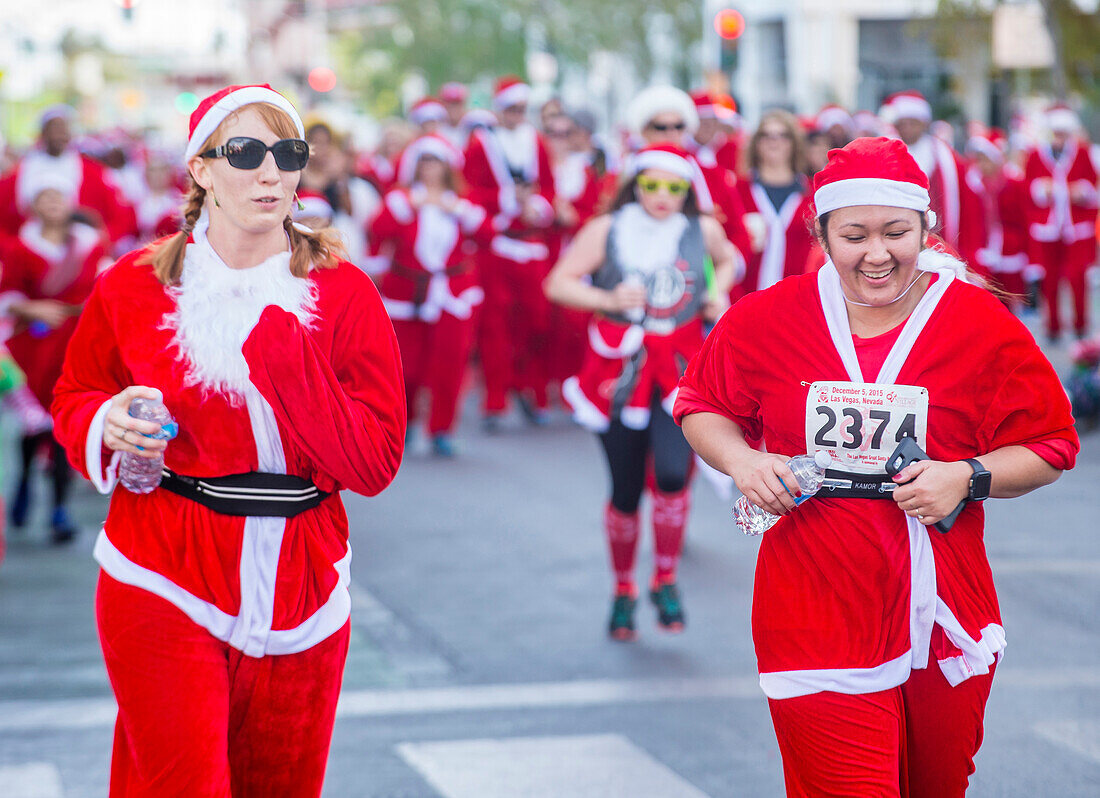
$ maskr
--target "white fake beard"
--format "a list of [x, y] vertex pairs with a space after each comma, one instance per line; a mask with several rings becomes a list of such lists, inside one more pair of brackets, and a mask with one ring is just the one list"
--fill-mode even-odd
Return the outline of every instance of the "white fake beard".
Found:
[[280, 253], [249, 269], [231, 269], [224, 264], [206, 241], [187, 245], [180, 285], [169, 290], [178, 310], [165, 315], [161, 328], [175, 330], [173, 342], [188, 365], [185, 386], [200, 386], [205, 394], [222, 393], [233, 407], [243, 406], [245, 393], [255, 390], [249, 379], [249, 368], [241, 349], [265, 308], [272, 304], [294, 314], [308, 328], [316, 318], [316, 306], [311, 281], [292, 276], [289, 268], [290, 252]]
[[612, 228], [616, 255], [623, 270], [636, 272], [646, 275], [675, 264], [679, 255], [680, 241], [689, 222], [683, 213], [674, 214], [663, 220], [657, 220], [642, 208], [640, 203], [632, 202], [622, 207], [620, 212], [621, 217]]

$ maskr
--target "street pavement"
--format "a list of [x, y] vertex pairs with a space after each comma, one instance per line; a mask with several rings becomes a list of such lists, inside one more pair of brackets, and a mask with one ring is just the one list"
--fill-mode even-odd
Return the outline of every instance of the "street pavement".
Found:
[[[679, 636], [658, 632], [651, 606], [639, 604], [639, 641], [611, 643], [604, 632], [611, 587], [600, 525], [607, 480], [597, 441], [559, 415], [548, 427], [528, 428], [517, 415], [494, 437], [480, 432], [470, 403], [456, 460], [434, 459], [423, 440], [415, 441], [393, 486], [374, 500], [345, 494], [354, 546], [353, 635], [324, 794], [329, 798], [710, 798], [782, 795], [781, 765], [764, 698], [757, 685], [749, 622], [752, 572], [758, 543], [735, 532], [727, 502], [698, 479], [681, 580], [689, 627]], [[969, 795], [981, 798], [1096, 798], [1100, 784], [1100, 431], [1085, 436], [1077, 469], [1030, 497], [988, 503], [987, 541], [1010, 641], [986, 712], [986, 734]], [[89, 798], [106, 795], [114, 706], [100, 659], [94, 623], [92, 542], [107, 503], [82, 482], [75, 504], [83, 535], [67, 549], [47, 546], [44, 512], [22, 533], [9, 533], [9, 553], [0, 570], [0, 798]], [[637, 572], [643, 582], [653, 560], [647, 534]], [[1065, 346], [1051, 356], [1064, 374]]]

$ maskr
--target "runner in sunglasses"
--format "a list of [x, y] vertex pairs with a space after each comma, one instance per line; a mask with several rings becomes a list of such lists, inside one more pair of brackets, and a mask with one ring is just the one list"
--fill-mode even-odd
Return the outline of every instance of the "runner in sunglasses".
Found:
[[[292, 798], [320, 795], [349, 637], [349, 541], [341, 488], [373, 496], [394, 477], [403, 452], [405, 406], [396, 337], [372, 282], [342, 257], [340, 242], [332, 230], [313, 231], [290, 221], [295, 194], [307, 156], [300, 117], [288, 100], [267, 86], [231, 86], [204, 100], [192, 116], [186, 160], [191, 179], [181, 232], [122, 258], [99, 278], [69, 347], [53, 408], [57, 434], [72, 461], [105, 494], [113, 488], [122, 455], [164, 454], [167, 473], [158, 487], [145, 496], [117, 489], [94, 553], [102, 568], [97, 593], [98, 632], [118, 707], [110, 796], [253, 796]], [[127, 415], [132, 398], [159, 396], [181, 426], [171, 445], [149, 437], [159, 426]]]
[[[603, 517], [616, 581], [608, 632], [615, 641], [635, 638], [634, 613], [637, 593], [633, 573], [640, 528], [639, 505], [647, 481], [647, 464], [652, 456], [653, 521], [656, 561], [649, 587], [660, 627], [668, 631], [683, 630], [685, 619], [677, 584], [677, 569], [689, 507], [689, 484], [693, 455], [669, 412], [683, 367], [703, 343], [703, 320], [714, 322], [726, 308], [734, 271], [733, 250], [716, 219], [699, 213], [697, 191], [704, 183], [696, 165], [685, 151], [669, 144], [645, 148], [632, 159], [633, 173], [624, 184], [610, 211], [582, 227], [544, 284], [549, 298], [559, 304], [596, 313], [588, 334], [589, 347], [579, 374], [565, 381], [562, 392], [579, 424], [598, 433], [609, 465], [612, 492]], [[707, 258], [713, 260], [713, 274], [708, 273]]]

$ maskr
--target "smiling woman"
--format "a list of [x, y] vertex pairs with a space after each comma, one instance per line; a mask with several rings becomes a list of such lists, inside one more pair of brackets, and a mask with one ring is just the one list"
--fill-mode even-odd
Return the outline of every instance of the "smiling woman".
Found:
[[[320, 793], [349, 636], [349, 541], [341, 488], [373, 496], [390, 484], [401, 458], [406, 424], [401, 368], [393, 329], [370, 279], [340, 256], [336, 237], [293, 224], [289, 215], [306, 158], [301, 119], [286, 98], [266, 86], [232, 86], [203, 101], [192, 116], [187, 162], [192, 181], [181, 232], [122, 258], [98, 279], [69, 347], [53, 404], [57, 435], [72, 462], [105, 494], [113, 489], [121, 457], [164, 457], [163, 481], [149, 494], [116, 491], [94, 552], [102, 569], [97, 594], [97, 617], [106, 665], [119, 706], [110, 795], [315, 796]], [[130, 402], [137, 397], [161, 399], [181, 429], [171, 444], [153, 437], [160, 425], [129, 416]]]
[[[863, 137], [836, 151], [814, 180], [817, 234], [830, 258], [818, 273], [791, 277], [741, 300], [720, 320], [680, 382], [674, 413], [691, 445], [710, 465], [730, 475], [750, 502], [783, 518], [762, 537], [753, 596], [753, 635], [760, 673], [783, 758], [788, 796], [843, 795], [859, 782], [861, 794], [921, 798], [961, 798], [982, 739], [984, 707], [1006, 638], [985, 550], [981, 500], [1018, 496], [1049, 483], [1073, 465], [1079, 446], [1065, 392], [1028, 331], [986, 290], [970, 282], [965, 264], [928, 247], [928, 181], [901, 141]], [[801, 503], [784, 488], [795, 483], [786, 461], [794, 455], [827, 450], [836, 465], [827, 475], [835, 486]], [[888, 477], [885, 467], [897, 445], [908, 438], [929, 456]], [[946, 535], [929, 529], [963, 506]]]

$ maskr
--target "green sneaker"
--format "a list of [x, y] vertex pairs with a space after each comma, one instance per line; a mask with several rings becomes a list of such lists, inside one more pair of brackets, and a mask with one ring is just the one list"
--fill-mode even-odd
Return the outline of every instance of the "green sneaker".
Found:
[[658, 624], [662, 629], [672, 632], [679, 632], [684, 629], [686, 622], [679, 593], [675, 583], [667, 583], [658, 586], [650, 591], [650, 598], [658, 612]]
[[634, 622], [634, 613], [637, 601], [633, 596], [626, 594], [619, 594], [614, 597], [608, 629], [611, 638], [618, 641], [633, 641], [636, 637]]

